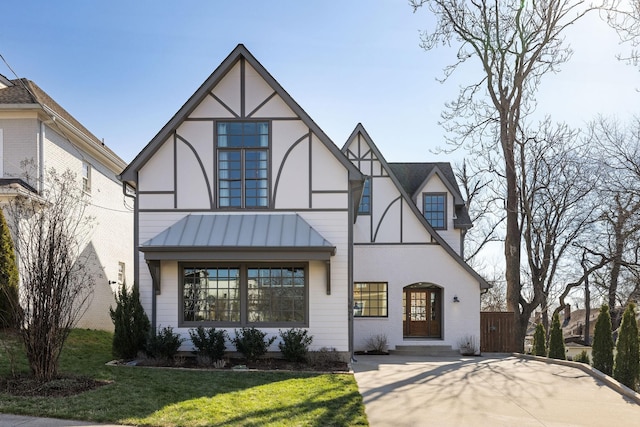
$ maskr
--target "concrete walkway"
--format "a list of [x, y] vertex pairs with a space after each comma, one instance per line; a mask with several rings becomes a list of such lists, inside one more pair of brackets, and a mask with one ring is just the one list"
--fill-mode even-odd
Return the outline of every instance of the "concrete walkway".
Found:
[[607, 386], [587, 373], [577, 368], [506, 356], [467, 358], [445, 358], [378, 356], [357, 356], [357, 362], [352, 365], [359, 388], [364, 400], [366, 413], [372, 427], [395, 426], [510, 426], [544, 426], [548, 427], [587, 426], [640, 426], [640, 405]]
[[125, 427], [127, 426], [108, 424], [101, 424], [82, 421], [74, 421], [49, 418], [40, 418], [7, 414], [0, 414], [0, 427], [78, 427], [96, 426], [109, 427]]

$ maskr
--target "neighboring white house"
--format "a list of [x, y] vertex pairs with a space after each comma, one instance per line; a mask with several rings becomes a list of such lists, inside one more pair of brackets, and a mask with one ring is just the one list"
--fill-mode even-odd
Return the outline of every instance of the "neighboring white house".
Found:
[[0, 74], [0, 203], [6, 204], [10, 199], [20, 194], [27, 196], [38, 195], [47, 185], [47, 171], [53, 168], [60, 174], [68, 169], [78, 175], [78, 183], [89, 197], [90, 203], [86, 213], [95, 218], [93, 233], [85, 251], [92, 251], [98, 263], [93, 272], [96, 282], [92, 303], [89, 309], [80, 321], [79, 327], [96, 329], [113, 330], [113, 325], [109, 315], [109, 307], [115, 304], [114, 293], [119, 283], [133, 284], [133, 203], [130, 199], [125, 201], [122, 185], [117, 177], [127, 164], [121, 159], [33, 82], [26, 79], [10, 80]]
[[[254, 326], [272, 335], [291, 327], [306, 328], [313, 337], [313, 348], [331, 347], [346, 355], [360, 348], [372, 333], [385, 333], [393, 345], [416, 344], [429, 340], [456, 348], [458, 339], [465, 335], [479, 336], [480, 291], [488, 284], [464, 263], [458, 254], [463, 231], [470, 226], [455, 181], [445, 165], [432, 165], [416, 193], [421, 201], [424, 193], [447, 194], [446, 229], [441, 235], [434, 231], [365, 133], [359, 125], [342, 152], [243, 45], [239, 44], [122, 173], [121, 180], [136, 191], [135, 220], [135, 273], [143, 305], [155, 328], [171, 326], [186, 339], [189, 329], [200, 325], [226, 329], [232, 337], [236, 328]], [[430, 322], [430, 333], [417, 332], [417, 320], [403, 333], [402, 298], [405, 293], [417, 298], [423, 290], [437, 299], [437, 310], [429, 311], [440, 323]], [[187, 340], [182, 349], [192, 348]], [[369, 214], [362, 210], [369, 203]]]

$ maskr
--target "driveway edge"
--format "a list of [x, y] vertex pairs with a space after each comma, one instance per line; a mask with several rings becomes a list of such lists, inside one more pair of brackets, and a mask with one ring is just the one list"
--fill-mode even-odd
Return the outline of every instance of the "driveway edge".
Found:
[[608, 387], [629, 398], [639, 405], [640, 405], [640, 395], [633, 390], [618, 381], [587, 364], [583, 363], [537, 356], [519, 353], [512, 353], [513, 356], [525, 359], [534, 360], [551, 364], [555, 364], [567, 366], [579, 369], [587, 373], [593, 377], [605, 383]]

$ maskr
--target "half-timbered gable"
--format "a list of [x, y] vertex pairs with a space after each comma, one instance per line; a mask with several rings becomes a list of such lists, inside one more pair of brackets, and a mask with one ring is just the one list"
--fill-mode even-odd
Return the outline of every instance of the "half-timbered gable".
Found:
[[350, 344], [349, 312], [344, 309], [351, 293], [350, 229], [362, 185], [362, 176], [358, 170], [243, 45], [239, 45], [221, 64], [123, 172], [122, 179], [136, 189], [137, 247], [139, 252], [137, 273], [143, 304], [155, 326], [171, 325], [186, 338], [188, 328], [200, 325], [228, 328], [255, 326], [277, 335], [278, 328], [307, 327], [318, 347], [332, 347], [347, 354]]

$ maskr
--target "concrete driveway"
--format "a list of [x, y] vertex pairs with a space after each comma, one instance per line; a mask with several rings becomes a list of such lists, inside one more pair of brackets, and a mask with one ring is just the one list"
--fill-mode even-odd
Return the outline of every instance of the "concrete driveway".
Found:
[[357, 356], [357, 362], [352, 364], [358, 386], [363, 397], [367, 416], [372, 427], [395, 426], [516, 426], [520, 427], [529, 426], [563, 427], [572, 426], [640, 426], [640, 405], [616, 392], [584, 371], [571, 367], [512, 357], [440, 358], [391, 356]]

